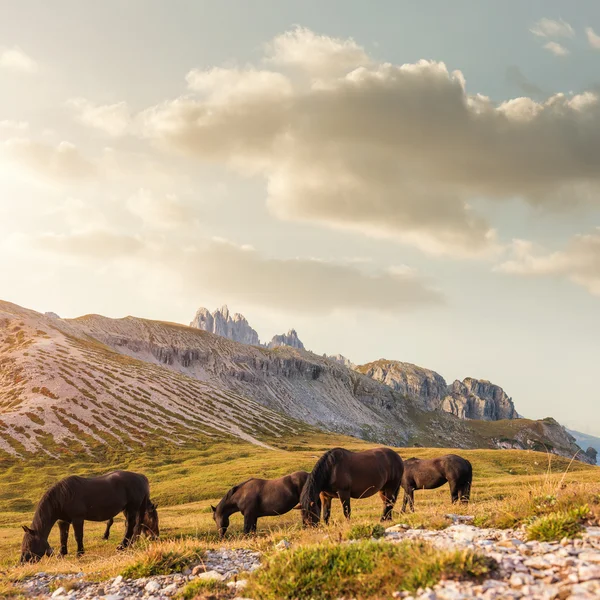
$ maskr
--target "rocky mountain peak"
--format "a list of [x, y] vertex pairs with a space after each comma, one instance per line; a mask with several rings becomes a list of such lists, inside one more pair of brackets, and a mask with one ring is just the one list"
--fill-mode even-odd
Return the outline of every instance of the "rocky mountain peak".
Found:
[[190, 324], [190, 326], [242, 343], [252, 345], [260, 345], [258, 334], [249, 324], [243, 315], [236, 313], [232, 318], [226, 304], [212, 313], [207, 309], [202, 307], [198, 309], [194, 318]]
[[270, 349], [282, 346], [289, 346], [294, 348], [303, 350], [305, 349], [304, 345], [298, 337], [297, 333], [295, 329], [290, 329], [286, 334], [276, 335], [274, 336], [267, 346]]

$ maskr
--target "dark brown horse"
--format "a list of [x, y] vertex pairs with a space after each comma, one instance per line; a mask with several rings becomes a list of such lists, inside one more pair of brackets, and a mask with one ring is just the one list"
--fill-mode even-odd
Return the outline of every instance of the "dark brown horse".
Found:
[[287, 513], [298, 504], [301, 492], [309, 475], [306, 471], [298, 471], [286, 476], [272, 480], [259, 479], [253, 478], [231, 488], [216, 507], [211, 506], [220, 537], [224, 536], [229, 526], [229, 516], [237, 512], [241, 512], [244, 518], [244, 533], [249, 534], [256, 531], [258, 517], [277, 516]]
[[83, 530], [84, 520], [97, 521], [107, 521], [123, 511], [126, 519], [126, 532], [119, 548], [124, 549], [138, 537], [149, 499], [149, 484], [145, 475], [124, 471], [116, 471], [99, 477], [89, 478], [70, 476], [58, 482], [47, 491], [38, 504], [31, 527], [23, 527], [25, 532], [22, 543], [21, 562], [40, 560], [43, 556], [52, 554], [48, 539], [51, 530], [57, 520], [60, 532], [60, 555], [66, 555], [69, 526], [73, 525], [78, 555], [84, 554]]
[[404, 497], [402, 511], [405, 512], [408, 503], [414, 513], [414, 491], [420, 489], [434, 489], [440, 487], [448, 482], [450, 486], [451, 498], [453, 503], [460, 501], [465, 503], [469, 502], [472, 479], [472, 467], [469, 461], [457, 455], [451, 454], [433, 459], [423, 459], [411, 458], [404, 461], [404, 473], [402, 484], [404, 491]]
[[[140, 534], [148, 537], [151, 539], [157, 539], [159, 536], [159, 525], [157, 507], [158, 506], [149, 499], [141, 528]], [[110, 530], [114, 522], [113, 518], [108, 520], [103, 538], [105, 540], [109, 539]]]
[[379, 448], [358, 452], [354, 452], [341, 448], [335, 448], [323, 454], [317, 462], [306, 483], [300, 499], [303, 523], [307, 525], [316, 525], [320, 522], [322, 504], [324, 521], [328, 524], [331, 507], [331, 500], [336, 497], [341, 500], [345, 517], [350, 519], [351, 511], [350, 498], [367, 498], [379, 492], [384, 505], [381, 521], [390, 520], [400, 487], [403, 473], [403, 461], [396, 452], [388, 448]]

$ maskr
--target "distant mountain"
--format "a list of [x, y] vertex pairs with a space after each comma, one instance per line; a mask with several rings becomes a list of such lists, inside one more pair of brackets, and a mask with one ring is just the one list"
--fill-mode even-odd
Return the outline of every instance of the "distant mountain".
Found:
[[323, 354], [323, 358], [325, 358], [329, 360], [345, 366], [350, 369], [355, 369], [356, 365], [346, 357], [340, 354], [333, 355], [329, 355]]
[[573, 430], [567, 429], [567, 430], [575, 439], [577, 444], [585, 451], [589, 448], [593, 448], [600, 457], [600, 437], [594, 436]]
[[136, 318], [110, 319], [95, 314], [69, 320], [47, 316], [0, 301], [0, 452], [25, 457], [42, 451], [51, 455], [105, 452], [146, 443], [181, 444], [201, 439], [241, 438], [257, 444], [268, 444], [270, 439], [289, 437], [310, 427], [351, 435], [387, 445], [540, 449], [570, 457], [580, 451], [569, 434], [552, 419], [537, 421], [518, 419], [495, 421], [463, 420], [440, 410], [427, 410], [420, 401], [393, 390], [389, 386], [327, 358], [286, 345], [273, 349], [239, 343], [196, 328]]
[[190, 326], [222, 336], [237, 342], [252, 345], [260, 345], [259, 337], [256, 331], [251, 327], [246, 319], [243, 315], [236, 313], [231, 318], [227, 304], [211, 313], [205, 308], [199, 308]]
[[444, 378], [434, 371], [409, 363], [383, 359], [356, 367], [356, 370], [389, 386], [400, 393], [413, 399], [427, 410], [442, 410], [463, 419], [495, 420], [518, 418], [513, 402], [500, 387], [485, 380], [467, 378], [462, 381], [455, 380], [449, 387]]
[[272, 339], [267, 345], [267, 348], [271, 349], [283, 346], [288, 346], [294, 348], [303, 350], [305, 349], [304, 345], [300, 340], [295, 329], [290, 329], [287, 334], [275, 335]]
[[240, 343], [257, 346], [262, 346], [270, 349], [285, 346], [301, 349], [305, 349], [304, 345], [299, 338], [295, 329], [291, 329], [285, 334], [275, 335], [268, 344], [262, 344], [257, 333], [249, 324], [247, 320], [243, 315], [236, 313], [231, 318], [227, 304], [211, 313], [208, 309], [202, 307], [198, 309], [194, 318], [189, 326], [212, 333]]

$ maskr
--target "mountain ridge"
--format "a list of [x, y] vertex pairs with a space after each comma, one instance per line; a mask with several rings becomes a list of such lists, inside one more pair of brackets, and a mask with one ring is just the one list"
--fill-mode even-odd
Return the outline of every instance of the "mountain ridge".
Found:
[[[143, 443], [154, 437], [177, 443], [192, 439], [197, 429], [212, 437], [235, 436], [260, 444], [311, 427], [395, 446], [418, 445], [453, 447], [507, 447], [524, 448], [551, 447], [553, 452], [569, 457], [580, 450], [559, 424], [523, 420], [484, 422], [463, 420], [439, 410], [429, 411], [384, 384], [339, 363], [304, 350], [283, 346], [273, 349], [247, 345], [185, 325], [136, 318], [110, 319], [95, 314], [72, 319], [55, 319], [6, 303], [0, 303], [0, 359], [4, 365], [0, 391], [0, 447], [12, 454], [23, 455], [36, 449], [55, 453], [58, 446], [86, 452], [95, 445], [114, 443], [113, 432], [125, 442]], [[37, 405], [42, 407], [44, 423], [36, 427]], [[91, 427], [95, 419], [107, 425]], [[17, 346], [19, 336], [24, 347]]]

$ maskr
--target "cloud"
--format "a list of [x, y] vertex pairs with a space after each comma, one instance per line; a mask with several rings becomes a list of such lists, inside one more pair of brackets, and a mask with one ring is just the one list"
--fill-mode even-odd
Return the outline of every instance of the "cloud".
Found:
[[570, 51], [559, 43], [554, 41], [545, 43], [544, 48], [553, 54], [557, 56], [564, 56], [569, 55]]
[[107, 105], [96, 105], [84, 98], [75, 98], [68, 101], [67, 105], [75, 111], [77, 115], [77, 120], [84, 125], [90, 127], [100, 130], [109, 135], [115, 137], [121, 136], [127, 132], [131, 122], [131, 116], [127, 103], [123, 102]]
[[371, 61], [363, 48], [352, 39], [335, 38], [316, 34], [307, 28], [297, 27], [276, 37], [271, 43], [267, 44], [265, 61], [278, 66], [295, 68], [315, 76], [328, 76], [343, 75], [357, 67], [369, 65]]
[[530, 32], [539, 37], [545, 37], [549, 38], [560, 37], [572, 38], [575, 34], [573, 27], [562, 19], [554, 20], [546, 18], [542, 18], [531, 27]]
[[[476, 209], [479, 198], [501, 201], [517, 197], [531, 205], [551, 211], [587, 203], [598, 203], [600, 178], [600, 111], [596, 94], [554, 95], [540, 102], [524, 96], [497, 104], [485, 96], [467, 93], [464, 77], [460, 71], [449, 72], [443, 63], [429, 61], [400, 65], [370, 61], [366, 65], [362, 50], [353, 66], [343, 52], [338, 70], [328, 68], [329, 76], [317, 67], [313, 77], [294, 77], [281, 70], [278, 75], [260, 73], [254, 67], [195, 71], [187, 77], [190, 85], [198, 91], [147, 109], [139, 116], [141, 132], [153, 141], [201, 161], [225, 164], [245, 174], [264, 176], [267, 187], [267, 204], [272, 214], [285, 220], [304, 221], [410, 244], [432, 253], [459, 256], [486, 256], [498, 248], [495, 230]], [[323, 38], [302, 33], [302, 44], [308, 47], [303, 56], [311, 56], [310, 45], [316, 44], [315, 53], [322, 52]], [[290, 58], [273, 62], [273, 56], [289, 56], [277, 50], [267, 55], [271, 65], [292, 62]], [[312, 59], [301, 62], [311, 76]], [[297, 29], [289, 35], [296, 45]], [[237, 89], [235, 94], [223, 93], [227, 89]]]
[[35, 239], [34, 244], [45, 250], [81, 258], [101, 260], [127, 257], [135, 254], [144, 248], [144, 243], [137, 238], [130, 235], [124, 235], [102, 230], [70, 234], [44, 234]]
[[16, 133], [22, 133], [28, 130], [29, 126], [27, 122], [23, 121], [5, 120], [0, 120], [0, 134], [5, 133], [3, 132], [13, 135]]
[[325, 315], [335, 310], [371, 310], [391, 313], [436, 305], [443, 302], [443, 296], [412, 271], [401, 269], [369, 273], [354, 266], [307, 259], [275, 259], [264, 257], [249, 246], [238, 246], [221, 239], [205, 240], [190, 247], [183, 247], [156, 239], [145, 238], [144, 243], [134, 236], [103, 231], [92, 231], [73, 235], [44, 235], [34, 242], [45, 250], [71, 255], [76, 258], [103, 260], [133, 258], [155, 269], [162, 269], [171, 276], [176, 277], [188, 294], [211, 293], [236, 301], [285, 310]]
[[586, 35], [589, 43], [591, 47], [596, 49], [600, 49], [600, 38], [591, 27], [587, 27], [585, 30]]
[[521, 240], [514, 240], [512, 250], [513, 255], [511, 259], [499, 265], [496, 270], [504, 273], [522, 276], [553, 277], [562, 277], [584, 288], [593, 295], [600, 296], [600, 228], [590, 234], [582, 234], [575, 236], [569, 241], [564, 250], [551, 252], [530, 242]]
[[169, 194], [162, 196], [157, 196], [148, 190], [141, 189], [127, 200], [127, 208], [130, 213], [138, 217], [148, 226], [159, 229], [170, 229], [183, 226], [190, 222], [194, 217], [193, 212], [189, 207], [184, 204], [173, 194]]
[[80, 152], [76, 146], [69, 142], [63, 141], [56, 146], [36, 141], [26, 138], [11, 138], [3, 144], [10, 157], [30, 170], [41, 175], [46, 178], [58, 181], [72, 181], [86, 179], [94, 174], [96, 168]]
[[20, 48], [16, 47], [0, 50], [0, 67], [9, 70], [26, 73], [35, 73], [38, 69], [38, 64]]
[[525, 76], [518, 66], [513, 65], [506, 68], [506, 78], [508, 82], [515, 86], [524, 93], [531, 96], [541, 96], [545, 95], [543, 90]]

